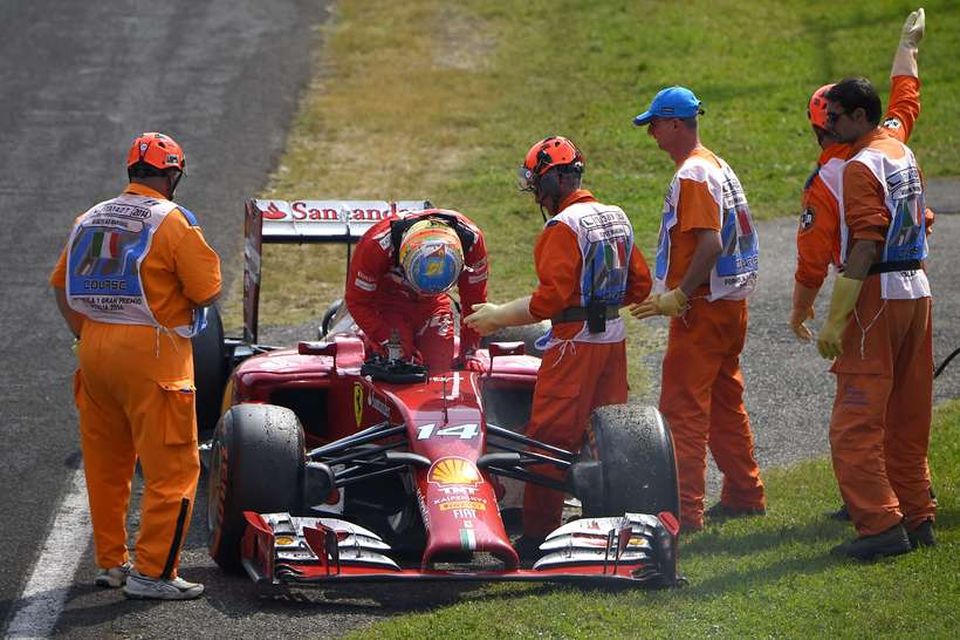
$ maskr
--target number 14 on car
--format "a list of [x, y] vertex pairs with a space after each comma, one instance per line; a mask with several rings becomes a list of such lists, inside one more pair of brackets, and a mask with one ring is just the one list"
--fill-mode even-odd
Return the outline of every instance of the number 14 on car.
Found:
[[477, 436], [480, 432], [480, 425], [476, 423], [468, 423], [450, 426], [437, 429], [436, 423], [432, 423], [422, 425], [418, 427], [418, 440], [425, 440], [434, 437], [457, 437], [461, 439], [468, 440]]

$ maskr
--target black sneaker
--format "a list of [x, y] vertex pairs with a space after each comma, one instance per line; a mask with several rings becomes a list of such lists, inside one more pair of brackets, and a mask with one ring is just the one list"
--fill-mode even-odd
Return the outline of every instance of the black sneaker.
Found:
[[834, 555], [844, 556], [859, 560], [870, 560], [882, 557], [898, 555], [912, 551], [912, 547], [902, 524], [898, 524], [879, 534], [859, 537], [834, 547], [831, 551]]
[[716, 521], [721, 521], [734, 518], [757, 516], [762, 516], [766, 514], [766, 509], [763, 507], [757, 507], [737, 508], [728, 506], [719, 501], [704, 512], [704, 517]]
[[911, 531], [907, 532], [908, 539], [912, 548], [916, 549], [920, 547], [935, 547], [937, 543], [933, 528], [933, 520], [929, 519], [923, 521], [920, 525]]
[[837, 521], [850, 521], [850, 516], [849, 511], [846, 504], [842, 504], [838, 510], [830, 512], [826, 514], [828, 518]]

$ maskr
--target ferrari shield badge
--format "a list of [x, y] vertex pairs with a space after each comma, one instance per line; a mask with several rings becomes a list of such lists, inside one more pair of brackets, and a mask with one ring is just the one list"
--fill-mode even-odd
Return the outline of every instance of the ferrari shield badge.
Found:
[[353, 402], [356, 424], [358, 428], [361, 424], [363, 411], [363, 386], [359, 383], [354, 383], [353, 390]]

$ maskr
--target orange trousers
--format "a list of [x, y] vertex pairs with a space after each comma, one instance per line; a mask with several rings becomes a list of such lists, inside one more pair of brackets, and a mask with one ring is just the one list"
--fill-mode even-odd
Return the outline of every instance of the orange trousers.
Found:
[[102, 324], [88, 320], [83, 325], [79, 352], [79, 368], [75, 375], [75, 396], [80, 422], [80, 433], [97, 562], [104, 569], [127, 562], [126, 523], [133, 474], [138, 456], [145, 484], [136, 547], [136, 569], [150, 577], [175, 577], [180, 553], [188, 529], [199, 473], [191, 341], [144, 326]]
[[927, 457], [932, 409], [933, 363], [932, 345], [931, 298], [883, 301], [880, 296], [880, 276], [870, 276], [866, 281], [842, 338], [842, 352], [831, 369], [837, 376], [837, 390], [830, 426], [831, 451], [834, 469], [841, 493], [860, 536], [879, 534], [903, 520], [907, 529], [912, 530], [925, 520], [935, 518], [936, 505], [930, 494], [930, 477]]
[[746, 300], [721, 300], [709, 302], [704, 298], [694, 298], [684, 316], [671, 319], [667, 348], [663, 362], [662, 383], [659, 407], [672, 432], [677, 459], [681, 510], [681, 524], [687, 531], [702, 528], [708, 446], [723, 476], [721, 503], [734, 509], [765, 508], [765, 494], [754, 452], [754, 444], [749, 418], [743, 402], [744, 381], [738, 360], [745, 341], [748, 313]]
[[[590, 414], [598, 406], [626, 403], [628, 393], [625, 342], [602, 344], [570, 341], [551, 347], [543, 355], [534, 392], [531, 417], [526, 433], [528, 437], [574, 452], [581, 450]], [[544, 537], [561, 524], [564, 493], [529, 483], [524, 488], [523, 513], [523, 533], [532, 537]], [[552, 467], [539, 466], [530, 469], [560, 481], [565, 473]]]

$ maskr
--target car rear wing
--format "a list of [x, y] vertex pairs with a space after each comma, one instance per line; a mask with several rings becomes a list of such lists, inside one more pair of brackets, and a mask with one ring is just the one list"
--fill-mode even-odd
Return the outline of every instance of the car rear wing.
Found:
[[262, 247], [263, 243], [341, 243], [347, 245], [347, 260], [349, 264], [350, 245], [357, 242], [364, 233], [382, 219], [403, 217], [406, 213], [431, 208], [431, 203], [426, 200], [386, 201], [366, 200], [299, 200], [251, 199], [246, 202], [244, 223], [243, 340], [251, 344], [257, 342]]

